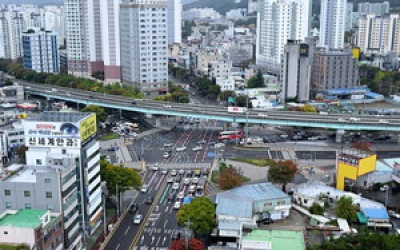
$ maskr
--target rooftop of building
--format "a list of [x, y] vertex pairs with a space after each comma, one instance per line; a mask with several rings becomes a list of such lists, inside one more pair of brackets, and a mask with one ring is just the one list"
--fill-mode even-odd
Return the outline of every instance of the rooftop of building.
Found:
[[86, 118], [91, 115], [90, 113], [72, 112], [61, 112], [51, 111], [49, 112], [44, 112], [32, 115], [32, 116], [27, 119], [27, 121], [49, 122], [70, 122], [75, 123], [80, 121]]
[[243, 248], [248, 249], [266, 249], [283, 250], [292, 249], [301, 250], [306, 249], [305, 244], [304, 235], [302, 231], [277, 230], [254, 230], [249, 233], [243, 235], [242, 240], [243, 240], [242, 244]]
[[364, 211], [364, 209], [370, 208], [381, 209], [386, 207], [381, 203], [365, 198], [364, 198], [359, 195], [350, 192], [346, 192], [329, 186], [321, 182], [315, 181], [309, 181], [309, 182], [301, 184], [293, 190], [295, 195], [300, 195], [315, 198], [319, 197], [320, 194], [324, 194], [337, 200], [338, 199], [343, 196], [350, 197], [353, 199], [353, 204], [359, 204], [361, 210]]
[[217, 214], [226, 215], [230, 215], [245, 218], [252, 218], [253, 215], [252, 210], [253, 206], [253, 202], [266, 200], [277, 199], [284, 199], [290, 197], [285, 193], [276, 187], [271, 183], [261, 183], [259, 184], [247, 185], [240, 187], [235, 188], [218, 194], [216, 198], [217, 208]]
[[[13, 214], [12, 211], [6, 211], [6, 214], [1, 218], [0, 219], [0, 227], [10, 227], [29, 228], [34, 229], [43, 223], [42, 222], [41, 217], [47, 213], [48, 212], [47, 210], [27, 209], [22, 209]], [[49, 217], [54, 221], [55, 217]]]

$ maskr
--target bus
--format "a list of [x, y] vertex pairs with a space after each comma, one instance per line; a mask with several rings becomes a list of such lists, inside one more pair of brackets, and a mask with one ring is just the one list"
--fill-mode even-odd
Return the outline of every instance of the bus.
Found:
[[244, 135], [243, 132], [244, 131], [238, 130], [234, 131], [225, 131], [219, 132], [219, 136], [218, 139], [220, 140], [224, 140], [239, 139], [243, 138]]

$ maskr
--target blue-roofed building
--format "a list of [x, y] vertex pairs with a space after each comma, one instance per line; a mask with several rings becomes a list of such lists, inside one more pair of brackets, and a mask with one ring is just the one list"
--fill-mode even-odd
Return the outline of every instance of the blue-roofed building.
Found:
[[393, 226], [392, 225], [390, 221], [389, 216], [386, 209], [382, 208], [366, 208], [362, 211], [368, 220], [366, 224], [370, 227], [379, 228], [390, 228]]
[[271, 183], [261, 183], [259, 184], [247, 185], [229, 190], [218, 194], [216, 198], [216, 211], [218, 226], [218, 235], [224, 237], [239, 237], [242, 227], [251, 228], [257, 228], [257, 221], [264, 218], [270, 218], [274, 220], [278, 220], [288, 217], [291, 209], [291, 197], [276, 187]]

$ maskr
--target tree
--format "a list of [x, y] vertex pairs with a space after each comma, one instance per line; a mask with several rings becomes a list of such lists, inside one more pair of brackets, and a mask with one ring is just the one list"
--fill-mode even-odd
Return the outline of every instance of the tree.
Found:
[[218, 179], [218, 183], [221, 189], [224, 190], [228, 190], [242, 185], [242, 177], [236, 168], [230, 167], [229, 167], [220, 172]]
[[24, 146], [20, 146], [17, 150], [16, 149], [17, 155], [20, 157], [18, 158], [25, 159], [26, 155], [25, 157], [26, 152], [28, 149], [27, 147], [23, 145]]
[[247, 107], [247, 103], [248, 104], [248, 108], [252, 108], [252, 104], [248, 98], [250, 97], [246, 96], [238, 96], [237, 98], [236, 96], [235, 103], [236, 101], [236, 106], [241, 107]]
[[323, 215], [324, 209], [322, 206], [315, 202], [309, 207], [308, 211], [312, 214], [319, 215]]
[[390, 234], [391, 235], [384, 234], [380, 234], [376, 232], [370, 231], [362, 231], [355, 234], [349, 234], [343, 235], [339, 238], [326, 241], [319, 245], [315, 245], [308, 248], [310, 250], [345, 250], [349, 249], [356, 250], [363, 250], [367, 249], [376, 250], [396, 250], [400, 244], [400, 238], [398, 235]]
[[208, 198], [204, 197], [195, 197], [191, 203], [183, 205], [178, 212], [176, 216], [179, 227], [180, 225], [182, 228], [189, 219], [191, 223], [190, 228], [197, 234], [209, 234], [213, 228], [216, 224], [216, 217], [215, 206]]
[[357, 211], [357, 207], [353, 204], [353, 201], [351, 197], [341, 196], [337, 202], [336, 201], [335, 213], [337, 217], [345, 219], [351, 222], [356, 220]]
[[[204, 248], [204, 244], [199, 240], [195, 238], [193, 238], [188, 241], [188, 249], [191, 250], [203, 250]], [[179, 240], [174, 240], [169, 248], [171, 250], [184, 250], [186, 249], [185, 244], [185, 240], [183, 239], [177, 239]]]
[[260, 70], [258, 70], [256, 75], [252, 77], [252, 78], [248, 80], [247, 85], [248, 88], [260, 88], [265, 86], [264, 83], [264, 79], [262, 74]]
[[316, 113], [317, 111], [317, 110], [314, 106], [307, 104], [303, 106], [303, 112], [307, 112]]
[[227, 91], [222, 91], [219, 95], [220, 100], [223, 101], [227, 101], [229, 97], [235, 97], [235, 92], [230, 90], [225, 90]]
[[298, 170], [296, 163], [290, 160], [285, 160], [287, 161], [280, 161], [273, 164], [269, 167], [268, 176], [268, 178], [271, 182], [276, 183], [283, 184], [282, 189], [285, 193], [287, 183], [289, 183], [294, 177]]
[[138, 172], [130, 168], [123, 167], [122, 165], [118, 166], [112, 164], [103, 158], [100, 161], [100, 175], [102, 180], [106, 182], [110, 194], [115, 194], [116, 190], [116, 186], [118, 183], [118, 188], [120, 192], [124, 192], [126, 190], [133, 188], [139, 190], [141, 183], [141, 178]]
[[96, 118], [98, 122], [103, 122], [105, 121], [107, 117], [107, 113], [104, 108], [101, 107], [96, 105], [88, 105], [88, 106], [82, 109], [81, 112], [89, 112], [96, 113]]

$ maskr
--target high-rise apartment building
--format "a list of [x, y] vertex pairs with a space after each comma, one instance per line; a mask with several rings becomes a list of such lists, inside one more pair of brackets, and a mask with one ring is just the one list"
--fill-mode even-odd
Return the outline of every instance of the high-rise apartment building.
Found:
[[400, 53], [400, 14], [391, 14], [389, 15], [378, 16], [374, 15], [366, 15], [361, 17], [359, 21], [359, 26], [357, 44], [361, 52], [366, 53], [373, 53], [378, 54], [385, 55], [390, 52]]
[[309, 45], [305, 43], [301, 43], [300, 41], [295, 41], [289, 40], [287, 44], [285, 45], [281, 77], [282, 82], [281, 89], [281, 100], [283, 101], [290, 98], [295, 98], [301, 102], [308, 101], [309, 99], [311, 76], [311, 64], [312, 60], [309, 49]]
[[330, 51], [321, 49], [323, 50], [314, 52], [313, 61], [312, 71], [311, 92], [319, 92], [334, 88], [346, 88], [359, 87], [359, 69], [357, 63], [357, 59], [353, 58], [352, 51]]
[[22, 56], [21, 35], [22, 31], [24, 31], [25, 27], [23, 16], [21, 12], [17, 11], [10, 10], [3, 8], [5, 9], [0, 9], [0, 58], [12, 59], [16, 59]]
[[256, 64], [273, 74], [279, 75], [284, 47], [288, 40], [304, 40], [309, 34], [311, 18], [311, 0], [262, 0], [258, 2], [257, 23], [256, 59]]
[[321, 0], [320, 26], [320, 46], [333, 50], [338, 49], [344, 48], [344, 36], [345, 32], [347, 0]]
[[379, 16], [389, 13], [390, 8], [390, 4], [388, 1], [384, 1], [380, 3], [374, 3], [366, 2], [358, 3], [358, 7], [357, 11], [366, 14], [373, 14]]
[[168, 0], [168, 44], [179, 43], [181, 43], [182, 19], [182, 5], [181, 0]]
[[48, 31], [41, 31], [37, 28], [31, 28], [21, 34], [22, 38], [23, 58], [23, 65], [25, 69], [33, 70], [37, 72], [56, 73], [60, 73], [60, 67], [59, 48], [58, 35], [52, 32]]
[[168, 0], [124, 0], [120, 6], [120, 22], [121, 56], [122, 78], [124, 85], [133, 86], [143, 92], [146, 98], [152, 98], [161, 95], [166, 94], [168, 90], [168, 41], [167, 12]]

